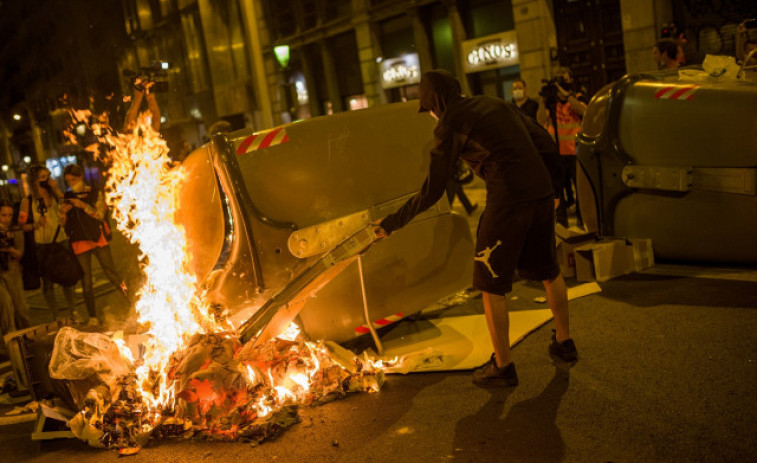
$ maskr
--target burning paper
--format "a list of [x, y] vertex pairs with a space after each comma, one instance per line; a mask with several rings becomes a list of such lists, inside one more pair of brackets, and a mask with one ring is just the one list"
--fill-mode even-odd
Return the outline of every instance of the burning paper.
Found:
[[[259, 441], [272, 436], [297, 421], [297, 407], [326, 401], [353, 391], [378, 390], [383, 382], [383, 370], [369, 363], [364, 363], [333, 344], [296, 341], [297, 333], [288, 333], [259, 346], [243, 345], [223, 312], [213, 309], [200, 285], [189, 269], [184, 229], [176, 224], [177, 192], [183, 179], [182, 167], [170, 161], [166, 144], [151, 127], [147, 115], [142, 115], [133, 129], [126, 133], [114, 133], [101, 121], [91, 128], [105, 148], [97, 152], [108, 167], [105, 195], [117, 228], [141, 250], [140, 262], [146, 279], [135, 306], [142, 342], [136, 358], [123, 340], [71, 335], [56, 340], [57, 361], [50, 371], [54, 378], [82, 380], [61, 367], [68, 360], [100, 360], [105, 357], [119, 367], [98, 364], [86, 371], [98, 374], [103, 383], [91, 389], [81, 405], [82, 409], [69, 424], [74, 434], [94, 446], [125, 448], [140, 448], [153, 436], [199, 436], [222, 440], [243, 439]], [[74, 120], [87, 122], [92, 119], [88, 112], [72, 112]]]

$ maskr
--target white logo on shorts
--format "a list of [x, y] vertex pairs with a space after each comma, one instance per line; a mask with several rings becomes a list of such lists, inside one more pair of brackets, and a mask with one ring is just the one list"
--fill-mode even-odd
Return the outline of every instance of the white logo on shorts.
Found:
[[477, 253], [476, 257], [474, 257], [474, 261], [478, 261], [484, 264], [491, 273], [493, 278], [498, 278], [498, 275], [494, 271], [489, 262], [489, 259], [494, 250], [503, 243], [499, 239], [493, 247], [488, 247], [481, 251]]

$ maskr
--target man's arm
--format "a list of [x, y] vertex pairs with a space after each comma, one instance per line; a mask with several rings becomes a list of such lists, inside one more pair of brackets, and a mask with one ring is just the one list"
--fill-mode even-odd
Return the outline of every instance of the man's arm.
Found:
[[549, 119], [550, 115], [548, 110], [546, 107], [545, 97], [540, 97], [539, 102], [539, 106], [537, 110], [536, 117], [537, 122], [542, 125], [546, 127], [549, 123]]
[[124, 123], [124, 131], [127, 131], [131, 129], [136, 121], [139, 110], [143, 98], [144, 92], [135, 89], [134, 93], [134, 97], [131, 105], [127, 113]]
[[567, 91], [557, 84], [555, 84], [558, 90], [558, 92], [564, 99], [567, 95], [567, 101], [570, 105], [574, 112], [576, 112], [579, 116], [583, 117], [584, 113], [585, 113], [587, 108], [587, 104], [581, 101], [573, 94]]
[[146, 96], [148, 108], [151, 113], [152, 117], [152, 127], [156, 132], [160, 130], [161, 120], [161, 114], [160, 109], [154, 94], [148, 90]]
[[421, 190], [410, 199], [396, 212], [388, 216], [381, 221], [380, 226], [388, 234], [404, 226], [409, 222], [419, 213], [427, 209], [438, 201], [445, 192], [446, 186], [449, 179], [456, 171], [456, 164], [461, 146], [460, 137], [452, 130], [445, 127], [437, 127], [437, 134], [436, 145], [431, 152], [431, 162], [426, 180]]

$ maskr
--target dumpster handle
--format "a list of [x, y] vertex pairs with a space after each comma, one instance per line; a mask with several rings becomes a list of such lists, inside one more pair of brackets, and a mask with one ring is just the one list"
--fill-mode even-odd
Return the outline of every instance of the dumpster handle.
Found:
[[361, 252], [357, 258], [359, 274], [359, 278], [361, 286], [364, 315], [366, 323], [373, 339], [377, 350], [377, 355], [383, 355], [384, 349], [379, 337], [374, 327], [369, 314], [363, 267], [363, 255]]
[[[736, 77], [737, 79], [741, 77], [742, 74], [747, 66], [747, 64], [751, 59], [757, 52], [757, 48], [756, 48], [752, 50], [751, 50], [744, 59], [742, 64]], [[748, 67], [752, 69], [752, 66]]]

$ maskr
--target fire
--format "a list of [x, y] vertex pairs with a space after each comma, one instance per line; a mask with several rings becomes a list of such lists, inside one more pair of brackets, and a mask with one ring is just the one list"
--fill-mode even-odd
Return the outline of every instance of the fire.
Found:
[[[161, 371], [173, 353], [183, 348], [193, 334], [226, 331], [229, 327], [216, 321], [194, 277], [188, 270], [184, 229], [175, 223], [174, 216], [178, 206], [176, 193], [183, 179], [182, 169], [171, 162], [166, 144], [152, 128], [147, 114], [143, 114], [130, 132], [120, 134], [106, 133], [103, 140], [113, 148], [106, 153], [109, 170], [105, 191], [117, 228], [140, 249], [142, 266], [146, 279], [144, 286], [140, 289], [135, 307], [139, 323], [146, 328], [145, 356], [136, 372], [141, 394], [151, 409], [168, 407], [173, 400], [174, 392]], [[152, 384], [157, 374], [158, 384]]]
[[[113, 339], [127, 365], [135, 365], [133, 375], [119, 377], [90, 391], [83, 412], [72, 419], [71, 428], [80, 438], [106, 446], [123, 447], [141, 446], [153, 435], [202, 435], [225, 439], [244, 438], [261, 440], [275, 434], [283, 422], [296, 423], [296, 406], [322, 402], [355, 391], [378, 390], [383, 380], [382, 365], [362, 360], [333, 343], [299, 341], [299, 329], [294, 323], [275, 339], [260, 346], [242, 345], [232, 326], [212, 308], [200, 284], [189, 270], [185, 232], [176, 222], [177, 195], [184, 177], [182, 167], [170, 161], [166, 144], [151, 127], [148, 114], [141, 115], [135, 127], [126, 133], [115, 133], [107, 127], [107, 117], [92, 118], [87, 111], [71, 112], [75, 121], [87, 121], [93, 132], [107, 149], [97, 151], [108, 168], [105, 191], [106, 199], [118, 229], [141, 250], [140, 265], [145, 277], [144, 285], [137, 293], [135, 307], [143, 341], [141, 357], [135, 358], [124, 339]], [[108, 431], [105, 423], [114, 423], [115, 428]], [[277, 416], [275, 425], [267, 421]]]

